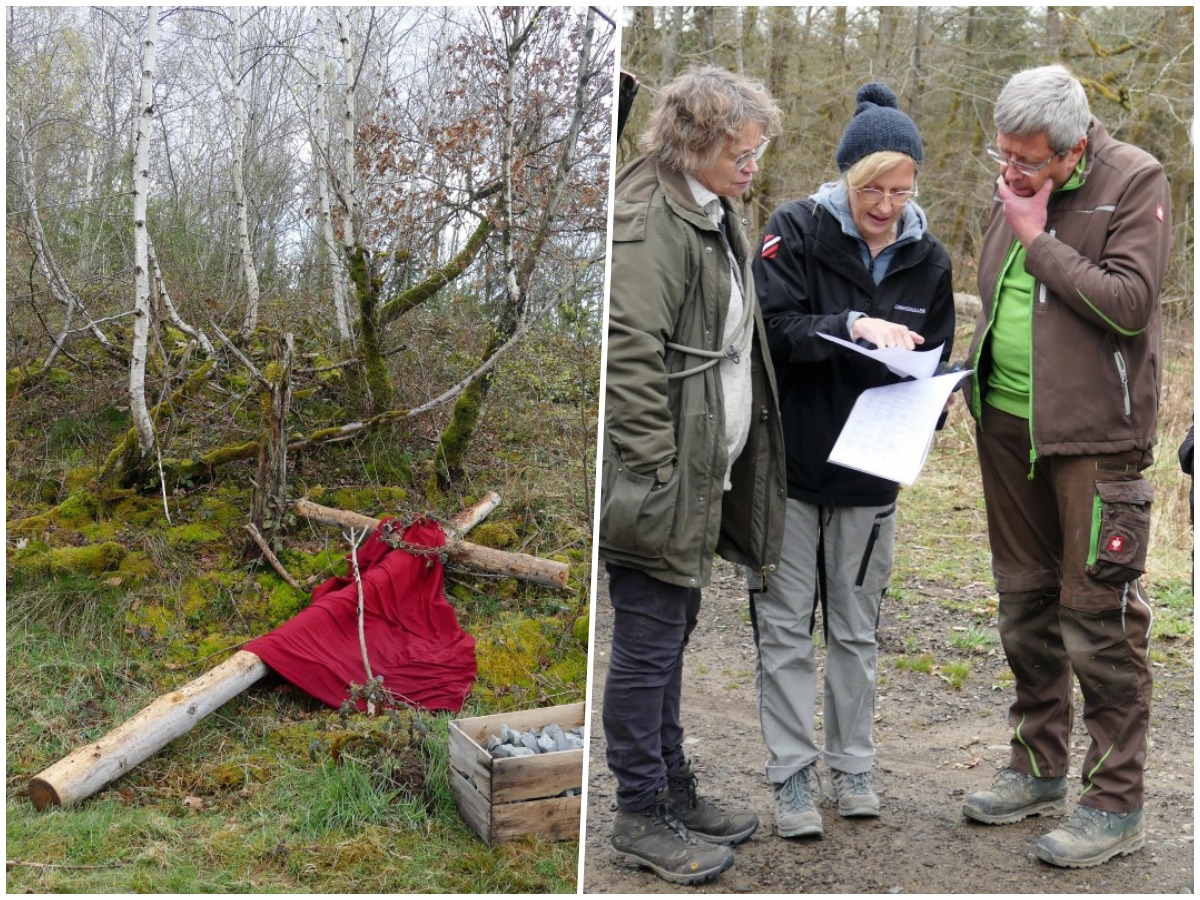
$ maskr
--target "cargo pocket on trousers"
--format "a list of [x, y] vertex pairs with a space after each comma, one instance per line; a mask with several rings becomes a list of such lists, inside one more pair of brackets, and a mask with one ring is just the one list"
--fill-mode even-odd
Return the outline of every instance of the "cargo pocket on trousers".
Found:
[[1150, 534], [1150, 513], [1153, 494], [1151, 485], [1144, 479], [1113, 482], [1097, 482], [1094, 502], [1091, 541], [1086, 571], [1096, 581], [1121, 583], [1134, 580], [1144, 573]]
[[605, 475], [600, 514], [600, 541], [601, 547], [645, 558], [662, 557], [672, 530], [679, 480], [678, 466], [670, 466], [671, 473], [665, 481], [659, 481], [655, 474], [643, 475], [632, 470], [618, 458], [610, 461], [609, 457], [614, 455], [606, 452], [604, 461]]

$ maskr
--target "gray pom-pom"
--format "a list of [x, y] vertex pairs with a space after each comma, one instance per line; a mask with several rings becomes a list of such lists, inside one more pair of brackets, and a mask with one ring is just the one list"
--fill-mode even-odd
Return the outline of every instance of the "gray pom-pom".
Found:
[[870, 82], [859, 88], [856, 97], [858, 111], [862, 111], [864, 103], [868, 103], [884, 107], [898, 108], [898, 99], [892, 89], [882, 82]]

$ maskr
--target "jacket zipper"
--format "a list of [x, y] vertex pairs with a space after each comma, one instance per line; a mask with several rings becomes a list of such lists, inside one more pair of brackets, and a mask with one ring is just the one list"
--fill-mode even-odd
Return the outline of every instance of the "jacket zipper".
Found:
[[1114, 352], [1114, 357], [1120, 380], [1123, 394], [1125, 417], [1131, 416], [1131, 401], [1129, 389], [1127, 369], [1123, 356], [1119, 349]]

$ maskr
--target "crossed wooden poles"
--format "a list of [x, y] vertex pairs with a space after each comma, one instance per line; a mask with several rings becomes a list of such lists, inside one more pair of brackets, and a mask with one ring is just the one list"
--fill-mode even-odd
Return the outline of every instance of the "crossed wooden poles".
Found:
[[[156, 700], [96, 742], [77, 749], [30, 780], [28, 790], [36, 809], [79, 803], [160, 750], [163, 746], [190, 730], [200, 720], [268, 674], [268, 667], [257, 655], [243, 650], [191, 681]], [[500, 503], [500, 496], [490, 492], [482, 501], [452, 517], [447, 535], [448, 563], [494, 574], [521, 579], [565, 589], [569, 572], [567, 564], [522, 554], [510, 553], [467, 542], [461, 536], [485, 518]], [[354, 528], [376, 529], [380, 521], [361, 514], [329, 508], [300, 499], [294, 505], [297, 514], [320, 522]]]

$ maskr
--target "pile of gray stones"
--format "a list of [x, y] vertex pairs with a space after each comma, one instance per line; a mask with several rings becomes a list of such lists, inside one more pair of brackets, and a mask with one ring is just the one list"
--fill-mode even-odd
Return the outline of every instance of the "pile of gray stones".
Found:
[[541, 729], [533, 729], [523, 732], [519, 732], [504, 724], [500, 724], [500, 735], [488, 735], [486, 744], [487, 750], [493, 758], [503, 758], [533, 756], [538, 754], [579, 749], [584, 748], [583, 726], [574, 727], [566, 730], [556, 724], [550, 724]]

